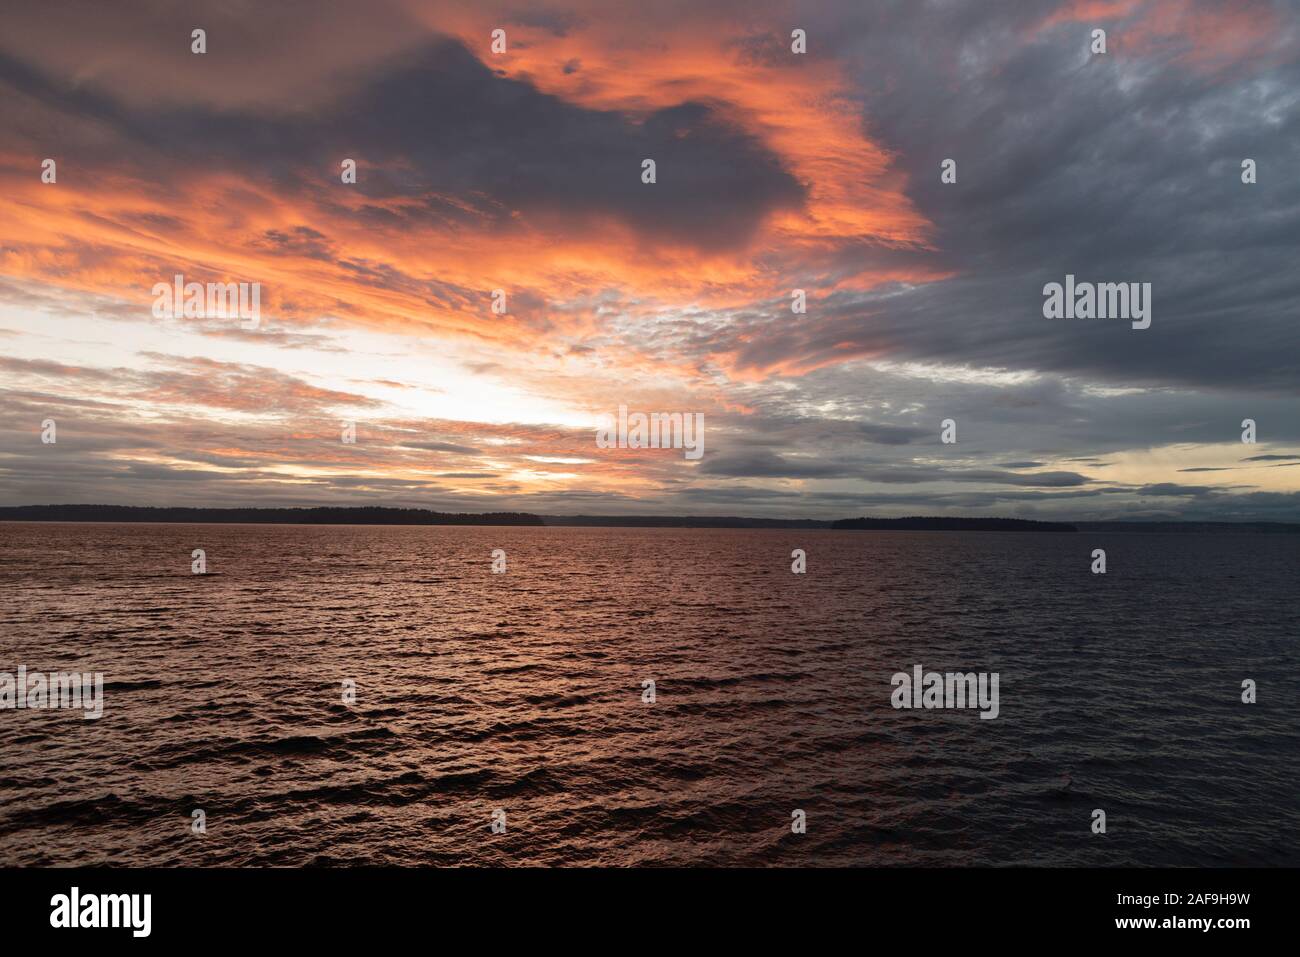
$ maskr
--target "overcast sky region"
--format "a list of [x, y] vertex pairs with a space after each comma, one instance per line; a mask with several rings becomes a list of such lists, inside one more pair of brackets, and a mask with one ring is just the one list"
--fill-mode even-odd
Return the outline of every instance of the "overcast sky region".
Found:
[[[0, 27], [0, 505], [91, 503], [150, 505], [394, 505], [457, 511], [811, 517], [962, 515], [1058, 519], [1300, 520], [1300, 6], [1290, 0], [1018, 0], [1014, 3], [721, 0], [681, 2], [129, 2], [6, 4]], [[618, 409], [704, 414], [704, 452], [597, 447], [596, 423]], [[1077, 282], [1151, 283], [1149, 329], [1122, 319], [1046, 319], [1044, 285]], [[181, 273], [187, 281], [259, 283], [260, 325], [225, 316], [156, 317], [153, 288]], [[343, 160], [356, 160], [356, 183], [342, 182]], [[206, 53], [191, 52], [194, 29], [205, 30]], [[941, 442], [943, 420], [956, 422], [956, 442]], [[806, 292], [806, 313], [792, 312], [792, 291]], [[1256, 422], [1255, 443], [1242, 442], [1243, 419]]]

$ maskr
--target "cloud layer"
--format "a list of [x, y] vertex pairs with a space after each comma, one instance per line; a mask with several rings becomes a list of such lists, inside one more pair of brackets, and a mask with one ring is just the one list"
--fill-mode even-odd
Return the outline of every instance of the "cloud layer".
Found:
[[[1300, 306], [1300, 184], [1291, 173], [1300, 143], [1300, 15], [1291, 3], [1134, 0], [1002, 4], [714, 2], [623, 6], [573, 1], [526, 9], [515, 4], [289, 4], [270, 11], [212, 2], [181, 9], [57, 2], [6, 12], [0, 38], [0, 184], [7, 213], [0, 222], [0, 501], [189, 504], [365, 503], [558, 512], [691, 512], [834, 516], [857, 513], [1300, 519], [1300, 372], [1294, 319]], [[597, 449], [594, 417], [618, 407], [705, 413], [707, 454], [696, 464], [669, 450]], [[260, 282], [264, 319], [255, 331], [218, 318], [154, 319], [149, 290], [179, 273], [192, 280]], [[1082, 281], [1152, 283], [1152, 324], [1043, 318], [1042, 287], [1070, 274]], [[189, 52], [194, 27], [207, 30], [207, 54]], [[58, 421], [57, 445], [39, 442], [44, 419]], [[1240, 442], [1245, 418], [1256, 421], [1258, 445]], [[807, 54], [790, 51], [794, 28], [807, 31]], [[57, 183], [41, 182], [43, 159], [57, 161]], [[1106, 30], [1107, 52], [1092, 53], [1092, 30]], [[356, 183], [340, 179], [343, 159], [356, 160]], [[1242, 160], [1253, 159], [1258, 182], [1242, 183]], [[946, 419], [956, 422], [957, 443], [939, 441]], [[642, 182], [642, 160], [656, 161], [656, 183]], [[956, 160], [956, 183], [940, 181], [945, 159]], [[509, 38], [503, 55], [489, 47], [497, 27]], [[341, 442], [342, 423], [356, 422], [356, 445]]]

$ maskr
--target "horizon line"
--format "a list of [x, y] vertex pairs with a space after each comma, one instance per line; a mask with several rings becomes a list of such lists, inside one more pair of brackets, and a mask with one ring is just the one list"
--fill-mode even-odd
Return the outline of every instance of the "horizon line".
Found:
[[[384, 525], [516, 525], [523, 527], [582, 525], [597, 527], [641, 527], [649, 525], [688, 527], [799, 527], [830, 530], [877, 530], [903, 527], [909, 523], [945, 530], [1021, 530], [1075, 532], [1078, 526], [1100, 526], [1272, 528], [1300, 533], [1300, 523], [1252, 519], [1054, 519], [995, 516], [913, 515], [890, 517], [863, 515], [832, 518], [746, 516], [742, 515], [550, 513], [513, 510], [474, 512], [451, 512], [420, 506], [367, 505], [257, 506], [177, 506], [65, 503], [0, 506], [0, 521], [13, 522], [110, 522], [121, 519], [146, 524], [327, 524]], [[411, 517], [447, 518], [451, 521], [317, 522], [234, 522], [221, 520], [236, 513], [299, 513], [306, 517], [313, 512], [360, 519], [377, 514], [393, 519], [412, 513]], [[147, 513], [194, 513], [183, 518], [150, 518]], [[520, 522], [499, 521], [503, 518], [533, 520]], [[59, 517], [58, 512], [86, 513]], [[945, 523], [957, 527], [950, 529], [939, 528]], [[358, 513], [349, 517], [338, 513]]]

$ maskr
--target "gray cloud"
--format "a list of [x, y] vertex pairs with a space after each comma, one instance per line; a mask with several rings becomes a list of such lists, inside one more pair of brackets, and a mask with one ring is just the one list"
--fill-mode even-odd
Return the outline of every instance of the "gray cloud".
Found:
[[[1027, 2], [989, 8], [987, 4], [857, 4], [818, 12], [812, 23], [825, 44], [857, 70], [864, 128], [898, 156], [896, 167], [919, 211], [934, 224], [934, 249], [923, 261], [954, 270], [954, 278], [918, 286], [835, 294], [797, 328], [745, 321], [720, 333], [718, 346], [736, 349], [743, 367], [761, 368], [802, 358], [814, 363], [834, 356], [838, 343], [859, 343], [863, 353], [976, 366], [1056, 372], [1112, 383], [1246, 389], [1295, 397], [1300, 374], [1293, 322], [1300, 309], [1300, 181], [1291, 174], [1300, 145], [1300, 11], [1284, 3], [1262, 5], [1282, 22], [1271, 42], [1273, 58], [1259, 57], [1231, 72], [1205, 72], [1186, 61], [1186, 44], [1126, 56], [1122, 46], [1137, 20], [1107, 21], [1114, 50], [1108, 56], [1087, 56], [1087, 25], [1065, 24], [1034, 32], [1057, 3]], [[1139, 332], [1122, 322], [1047, 320], [1041, 314], [1043, 284], [1062, 280], [1068, 271], [1081, 280], [1152, 282], [1153, 325]], [[1240, 159], [1253, 157], [1261, 172], [1256, 186], [1240, 182]], [[945, 157], [957, 160], [957, 184], [941, 184], [938, 167]], [[844, 270], [860, 265], [859, 251], [845, 249]]]
[[[618, 112], [586, 109], [541, 92], [527, 82], [499, 76], [453, 39], [438, 39], [357, 72], [335, 102], [312, 112], [259, 111], [255, 109], [129, 104], [95, 88], [51, 76], [21, 59], [21, 51], [0, 52], [0, 81], [15, 97], [36, 101], [47, 120], [63, 128], [65, 149], [82, 148], [105, 168], [183, 182], [190, 170], [219, 167], [331, 203], [320, 190], [322, 156], [359, 157], [357, 191], [372, 201], [367, 211], [393, 225], [425, 226], [471, 216], [505, 229], [518, 211], [537, 224], [560, 223], [571, 229], [609, 218], [639, 231], [648, 241], [663, 240], [703, 250], [717, 250], [743, 243], [769, 212], [802, 204], [805, 190], [761, 140], [729, 118], [719, 104], [687, 102], [634, 118]], [[263, 244], [292, 256], [329, 258], [331, 249], [323, 236], [303, 228], [264, 233]], [[0, 108], [0, 117], [14, 139], [33, 143], [47, 137], [24, 110]], [[110, 157], [90, 145], [112, 129], [121, 141]], [[643, 158], [657, 161], [657, 183], [651, 188], [640, 182]], [[86, 114], [97, 118], [94, 132], [77, 126], [73, 120]], [[400, 208], [384, 201], [408, 199]]]

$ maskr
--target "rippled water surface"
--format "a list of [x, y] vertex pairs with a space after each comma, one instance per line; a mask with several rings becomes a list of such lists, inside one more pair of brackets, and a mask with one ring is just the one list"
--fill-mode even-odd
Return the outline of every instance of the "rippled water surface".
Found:
[[[34, 524], [0, 524], [0, 671], [103, 671], [106, 713], [96, 722], [69, 711], [0, 711], [0, 864], [253, 864], [1156, 865], [1300, 864], [1298, 539], [1286, 535], [926, 533], [672, 529]], [[981, 721], [977, 711], [893, 710], [890, 676], [917, 666], [1000, 673], [1000, 717]], [[205, 548], [210, 575], [190, 574], [191, 549]], [[1091, 549], [1107, 549], [1108, 575], [1090, 574]], [[791, 574], [791, 549], [807, 550], [808, 574]], [[1259, 703], [1241, 704], [1242, 679], [1258, 682]], [[1106, 810], [1108, 833], [1090, 834], [1092, 809]], [[207, 813], [207, 834], [190, 835], [193, 809]], [[793, 809], [807, 811], [807, 834], [790, 833]], [[490, 572], [494, 548], [506, 549], [507, 573]], [[506, 834], [488, 828], [496, 808], [507, 812]], [[642, 703], [642, 680], [656, 681], [656, 703]], [[344, 680], [357, 685], [356, 705], [341, 703]]]

